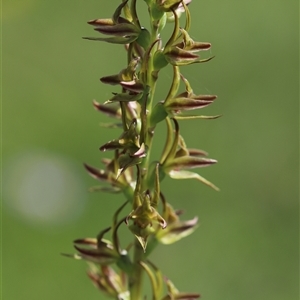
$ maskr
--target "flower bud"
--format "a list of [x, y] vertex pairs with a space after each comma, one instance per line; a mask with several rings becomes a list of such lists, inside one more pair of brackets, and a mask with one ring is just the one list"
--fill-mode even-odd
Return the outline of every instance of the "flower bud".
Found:
[[78, 251], [81, 258], [85, 260], [103, 265], [107, 265], [116, 262], [119, 258], [119, 253], [114, 249], [112, 244], [110, 241], [103, 239], [99, 241], [93, 238], [86, 238], [82, 239], [78, 239], [74, 241], [74, 248]]
[[100, 270], [95, 266], [91, 265], [87, 273], [88, 276], [96, 287], [107, 295], [115, 298], [116, 299], [129, 299], [129, 292], [127, 291], [126, 284], [123, 277], [116, 273], [112, 267], [108, 266], [101, 266]]
[[153, 228], [153, 224], [159, 224], [163, 229], [167, 227], [167, 223], [164, 219], [158, 212], [151, 204], [150, 198], [151, 197], [147, 194], [140, 197], [136, 192], [135, 197], [137, 197], [135, 200], [134, 206], [136, 205], [135, 203], [140, 203], [126, 218], [126, 224], [128, 224], [129, 220], [133, 220], [133, 224], [129, 228], [135, 235], [140, 243], [144, 251], [146, 250], [147, 240], [149, 235], [154, 233], [155, 229]]
[[99, 32], [105, 35], [111, 35], [112, 37], [103, 38], [85, 37], [83, 38], [85, 39], [97, 41], [104, 41], [109, 43], [122, 44], [126, 44], [130, 43], [134, 41], [138, 38], [142, 28], [140, 28], [126, 19], [121, 17], [120, 15], [124, 6], [126, 5], [127, 1], [125, 1], [119, 5], [116, 10], [112, 18], [110, 19], [96, 19], [90, 21], [87, 23], [95, 27], [94, 29]]
[[[169, 144], [172, 139], [171, 136], [168, 140], [168, 144], [165, 146], [165, 150], [160, 163], [161, 169], [173, 179], [190, 179], [194, 178], [207, 185], [217, 190], [219, 189], [210, 182], [198, 174], [190, 172], [182, 169], [188, 169], [192, 168], [209, 166], [216, 163], [216, 160], [196, 156], [192, 156], [187, 149], [182, 138], [179, 133], [179, 125], [177, 121], [173, 119], [175, 126], [175, 131], [173, 139], [173, 142], [170, 146]], [[170, 121], [167, 121], [168, 127], [168, 135], [173, 134], [171, 129], [171, 125]]]

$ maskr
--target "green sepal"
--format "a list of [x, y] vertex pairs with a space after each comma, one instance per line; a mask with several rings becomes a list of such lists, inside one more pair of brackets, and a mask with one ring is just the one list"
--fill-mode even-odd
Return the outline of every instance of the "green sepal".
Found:
[[165, 144], [160, 160], [160, 164], [163, 164], [167, 157], [171, 149], [172, 145], [173, 134], [173, 130], [171, 122], [169, 117], [168, 117], [164, 120], [166, 120], [167, 128], [167, 135]]
[[[179, 132], [179, 125], [177, 121], [173, 118], [172, 120], [173, 120], [175, 126], [175, 130], [173, 140], [173, 142], [169, 144], [164, 148], [163, 155], [166, 158], [162, 161], [161, 159], [161, 164], [164, 166], [172, 161], [175, 156], [179, 141], [180, 137]], [[174, 132], [170, 132], [169, 125], [170, 127], [170, 122], [168, 122], [168, 135], [172, 135], [173, 133]], [[167, 150], [169, 154], [165, 155], [165, 153]], [[168, 118], [165, 120], [169, 120]], [[169, 137], [168, 140], [169, 142]]]
[[176, 95], [176, 94], [179, 88], [180, 84], [180, 80], [181, 76], [180, 74], [179, 67], [177, 66], [173, 66], [173, 78], [172, 83], [165, 101], [164, 102], [164, 106], [167, 106], [169, 101], [177, 96]]
[[[161, 40], [157, 39], [149, 46], [149, 47], [145, 53], [142, 62], [141, 67], [140, 74], [139, 78], [144, 85], [145, 86], [149, 85], [149, 82], [151, 82], [152, 78], [149, 78], [149, 70], [152, 70], [153, 66], [151, 63], [150, 57], [152, 56], [152, 50], [155, 45]], [[150, 89], [150, 85], [148, 88]], [[150, 75], [152, 75], [151, 73]]]
[[163, 15], [157, 22], [159, 22], [158, 27], [158, 32], [160, 33], [164, 28], [166, 24], [167, 20], [167, 15], [165, 12]]
[[128, 251], [123, 250], [119, 258], [116, 262], [117, 266], [123, 271], [128, 274], [131, 274], [133, 271], [134, 267], [132, 262], [127, 252]]
[[182, 1], [182, 4], [184, 8], [186, 17], [185, 30], [188, 31], [189, 31], [189, 30], [191, 26], [191, 16], [188, 8], [186, 4], [185, 5], [185, 1]]
[[150, 189], [154, 188], [156, 180], [156, 168], [159, 168], [158, 169], [158, 175], [160, 183], [163, 179], [164, 179], [166, 174], [165, 173], [161, 167], [160, 163], [158, 167], [157, 167], [158, 163], [157, 161], [153, 161], [150, 165], [149, 167], [149, 171], [147, 173], [147, 187]]
[[122, 2], [124, 2], [127, 4], [123, 7], [123, 11], [124, 15], [128, 21], [132, 22], [133, 21], [133, 17], [131, 12], [130, 9], [129, 4], [128, 6], [128, 1], [124, 0], [126, 1], [123, 0]]
[[165, 67], [169, 64], [162, 50], [159, 50], [155, 52], [153, 59], [153, 64], [154, 70], [159, 70]]
[[152, 226], [149, 225], [144, 228], [142, 228], [136, 224], [134, 222], [133, 224], [129, 226], [130, 231], [133, 233], [139, 242], [144, 252], [146, 251], [148, 236], [153, 234], [155, 230]]
[[151, 38], [149, 31], [146, 28], [142, 27], [138, 37], [136, 40], [137, 43], [146, 50], [149, 47]]
[[148, 2], [151, 2], [149, 3], [148, 3], [150, 11], [150, 12], [152, 19], [151, 21], [161, 20], [165, 14], [165, 13], [161, 8], [161, 7], [157, 5], [157, 4], [153, 2], [155, 1], [149, 1], [145, 0]]
[[149, 127], [152, 128], [156, 126], [156, 124], [157, 124], [165, 119], [168, 115], [168, 113], [165, 108], [163, 104], [164, 103], [158, 102], [153, 108], [150, 115], [150, 122]]
[[165, 54], [165, 58], [169, 63], [173, 65], [180, 66], [188, 65], [194, 63], [199, 60], [199, 56], [195, 54], [192, 52], [181, 49], [177, 47], [172, 47], [170, 50], [164, 53]]
[[118, 20], [122, 12], [122, 10], [127, 4], [128, 0], [123, 1], [119, 6], [118, 6], [113, 15], [112, 19], [115, 24], [118, 23]]

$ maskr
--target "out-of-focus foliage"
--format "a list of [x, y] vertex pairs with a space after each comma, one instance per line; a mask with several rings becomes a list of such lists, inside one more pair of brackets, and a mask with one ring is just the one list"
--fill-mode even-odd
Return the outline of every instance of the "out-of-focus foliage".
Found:
[[[192, 84], [196, 93], [218, 94], [218, 99], [208, 111], [212, 114], [221, 113], [223, 117], [214, 121], [186, 121], [182, 131], [190, 147], [207, 149], [212, 157], [217, 157], [219, 162], [216, 166], [202, 171], [206, 178], [212, 180], [222, 191], [217, 193], [196, 182], [167, 180], [163, 184], [166, 195], [177, 209], [185, 206], [187, 219], [199, 215], [201, 225], [193, 236], [173, 246], [161, 248], [153, 254], [163, 271], [167, 270], [180, 290], [198, 290], [204, 299], [216, 300], [223, 299], [263, 300], [298, 299], [298, 165], [299, 46], [298, 1], [247, 1], [192, 1], [190, 8], [193, 19], [191, 38], [212, 43], [211, 55], [217, 56], [212, 62], [198, 66], [190, 66], [182, 71]], [[112, 88], [100, 84], [98, 79], [111, 70], [112, 74], [118, 71], [125, 58], [125, 51], [108, 44], [85, 41], [80, 38], [90, 33], [86, 21], [95, 18], [110, 16], [116, 1], [70, 1], [14, 1], [3, 2], [2, 24], [3, 28], [2, 40], [3, 172], [3, 243], [2, 247], [3, 299], [74, 299], [98, 299], [102, 297], [81, 272], [87, 267], [61, 257], [58, 253], [71, 251], [69, 241], [75, 237], [96, 236], [95, 227], [100, 229], [109, 225], [111, 213], [122, 203], [120, 196], [85, 192], [95, 182], [84, 172], [82, 162], [97, 165], [104, 156], [98, 150], [99, 146], [116, 134], [97, 125], [108, 121], [92, 108], [92, 99], [102, 103], [111, 97]], [[166, 95], [162, 84], [159, 88], [160, 101]], [[167, 71], [161, 74], [168, 84], [171, 80]], [[146, 7], [140, 0], [139, 11]]]

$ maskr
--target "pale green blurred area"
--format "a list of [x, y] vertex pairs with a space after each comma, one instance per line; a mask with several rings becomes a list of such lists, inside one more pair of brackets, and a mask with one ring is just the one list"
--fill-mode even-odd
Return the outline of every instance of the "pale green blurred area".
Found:
[[[153, 255], [152, 259], [181, 291], [201, 292], [202, 299], [213, 300], [299, 300], [298, 203], [299, 178], [298, 174], [299, 106], [299, 25], [298, 20], [299, 2], [295, 0], [253, 1], [195, 1], [191, 4], [192, 24], [191, 36], [196, 40], [212, 42], [211, 55], [217, 56], [210, 63], [182, 68], [182, 72], [190, 81], [196, 93], [211, 93], [219, 96], [215, 104], [199, 113], [206, 114], [223, 114], [222, 118], [212, 121], [191, 121], [181, 122], [182, 133], [189, 147], [204, 149], [220, 163], [198, 172], [221, 188], [221, 192], [216, 192], [194, 181], [164, 181], [162, 188], [168, 200], [177, 208], [184, 208], [186, 219], [199, 215], [201, 226], [193, 235], [171, 246], [160, 246]], [[73, 253], [72, 240], [81, 237], [92, 237], [110, 224], [110, 216], [123, 201], [122, 195], [90, 194], [86, 190], [97, 183], [87, 175], [82, 166], [83, 161], [98, 167], [103, 154], [97, 149], [105, 142], [118, 136], [119, 130], [105, 130], [98, 124], [110, 120], [99, 114], [92, 107], [93, 98], [103, 103], [117, 88], [100, 85], [100, 76], [114, 74], [124, 67], [125, 53], [121, 46], [81, 40], [82, 36], [98, 36], [86, 23], [88, 19], [110, 17], [119, 1], [17, 1], [4, 1], [2, 17], [3, 33], [2, 39], [3, 71], [2, 99], [3, 107], [3, 216], [2, 294], [4, 300], [105, 299], [91, 284], [85, 274], [86, 265], [60, 256], [60, 252]], [[162, 89], [169, 84], [171, 76], [169, 68], [162, 72], [158, 100], [162, 100], [168, 91]], [[163, 143], [163, 134], [157, 132], [157, 153]], [[145, 11], [144, 1], [139, 1], [139, 11]], [[162, 123], [157, 129], [164, 132]], [[143, 20], [148, 26], [145, 12]]]

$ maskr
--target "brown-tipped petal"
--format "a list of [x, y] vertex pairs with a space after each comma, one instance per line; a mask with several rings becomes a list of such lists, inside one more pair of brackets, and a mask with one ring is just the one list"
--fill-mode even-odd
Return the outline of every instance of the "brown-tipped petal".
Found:
[[178, 293], [175, 297], [174, 299], [179, 300], [192, 300], [199, 299], [201, 295], [197, 293]]
[[187, 51], [184, 50], [177, 47], [174, 48], [170, 48], [172, 49], [167, 52], [168, 53], [164, 53], [167, 61], [173, 65], [180, 66], [187, 65], [195, 62], [198, 61], [199, 57], [199, 56], [191, 52]]
[[222, 116], [222, 115], [209, 116], [201, 115], [176, 115], [173, 117], [177, 120], [188, 120], [201, 119], [205, 119], [209, 120], [212, 119], [216, 119]]
[[198, 149], [193, 148], [189, 148], [187, 149], [188, 151], [190, 156], [208, 156], [208, 153], [206, 151]]
[[191, 98], [195, 100], [201, 100], [213, 102], [216, 98], [217, 100], [217, 96], [215, 95], [192, 95]]
[[74, 244], [74, 248], [79, 252], [83, 259], [93, 262], [103, 264], [109, 264], [115, 262], [118, 257], [112, 250], [104, 251], [99, 250], [101, 249], [89, 249], [81, 248], [75, 245]]
[[165, 230], [161, 230], [157, 232], [156, 238], [163, 244], [171, 244], [176, 242], [188, 236], [194, 232], [198, 226], [197, 224], [198, 220], [197, 216], [193, 219], [188, 221], [176, 221], [173, 223], [169, 224], [167, 228]]
[[88, 171], [89, 175], [98, 180], [103, 181], [108, 181], [109, 179], [108, 175], [104, 170], [100, 170], [90, 166], [86, 164], [84, 164], [85, 169]]
[[101, 104], [94, 100], [93, 103], [93, 105], [96, 110], [101, 112], [107, 115], [107, 116], [116, 118], [120, 119], [121, 117], [121, 113], [119, 107], [108, 106]]
[[118, 24], [111, 26], [103, 25], [97, 26], [94, 30], [99, 32], [103, 34], [117, 36], [124, 36], [122, 37], [129, 36], [138, 36], [140, 29], [134, 25], [133, 24], [129, 24], [123, 23], [122, 24]]
[[210, 43], [194, 42], [191, 44], [187, 46], [186, 43], [182, 42], [178, 44], [176, 44], [176, 47], [180, 48], [193, 53], [203, 50], [207, 50], [211, 48], [211, 44]]
[[165, 107], [167, 111], [172, 111], [191, 110], [203, 108], [211, 104], [213, 102], [209, 100], [196, 100], [192, 98], [185, 98], [181, 97], [183, 98], [177, 98], [169, 99]]
[[[111, 25], [111, 26], [115, 25], [114, 21], [111, 19], [95, 19], [91, 20], [87, 22], [89, 25], [96, 26]], [[118, 22], [119, 23], [131, 23], [128, 20], [122, 17], [119, 17]]]
[[198, 221], [198, 217], [194, 217], [193, 219], [186, 221], [181, 221], [177, 223], [179, 224], [173, 224], [172, 229], [171, 227], [170, 232], [179, 234], [184, 231], [190, 230], [190, 229], [195, 227], [197, 225]]
[[193, 42], [193, 44], [189, 46], [191, 47], [185, 48], [188, 50], [194, 52], [194, 51], [207, 50], [211, 48], [211, 44], [210, 43], [200, 42]]
[[120, 78], [119, 74], [117, 74], [115, 75], [105, 76], [100, 78], [100, 81], [105, 84], [115, 85], [120, 84]]
[[110, 26], [114, 25], [114, 23], [112, 19], [95, 19], [91, 20], [87, 22], [88, 24], [93, 26], [97, 26], [102, 25], [100, 26], [107, 25], [105, 26], [110, 25], [112, 25]]
[[136, 92], [136, 93], [140, 93], [144, 91], [144, 85], [141, 83], [137, 82], [134, 80], [130, 81], [120, 81], [119, 84], [124, 88], [129, 91]]
[[99, 148], [99, 150], [104, 152], [108, 150], [114, 150], [121, 149], [124, 147], [118, 142], [120, 141], [115, 140], [111, 140], [113, 141], [110, 141]]
[[75, 244], [82, 245], [86, 245], [96, 249], [97, 247], [97, 239], [93, 238], [85, 238], [81, 239], [77, 239], [72, 242]]
[[172, 169], [177, 170], [189, 168], [188, 169], [192, 168], [205, 167], [206, 167], [211, 165], [217, 163], [217, 161], [213, 159], [204, 158], [188, 156], [181, 156], [183, 157], [178, 157], [174, 159], [167, 163], [164, 167], [167, 171]]

